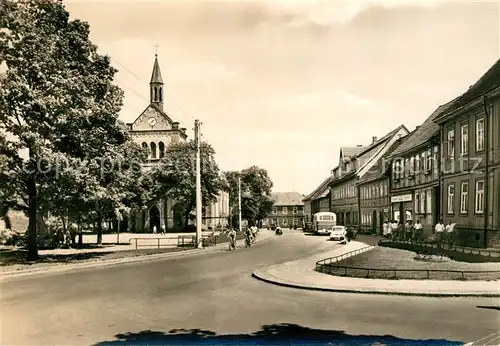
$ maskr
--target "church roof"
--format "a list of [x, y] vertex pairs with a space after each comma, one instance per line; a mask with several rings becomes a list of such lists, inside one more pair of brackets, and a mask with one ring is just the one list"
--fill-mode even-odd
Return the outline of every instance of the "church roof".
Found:
[[150, 83], [159, 83], [163, 84], [160, 68], [158, 61], [157, 55], [156, 54], [155, 59], [152, 74]]

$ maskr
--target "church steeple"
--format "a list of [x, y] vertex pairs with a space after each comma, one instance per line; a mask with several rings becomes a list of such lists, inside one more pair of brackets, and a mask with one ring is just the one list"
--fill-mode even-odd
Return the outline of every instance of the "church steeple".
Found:
[[163, 83], [160, 69], [158, 61], [157, 54], [155, 54], [155, 59], [151, 78], [150, 85], [150, 104], [154, 104], [163, 110]]

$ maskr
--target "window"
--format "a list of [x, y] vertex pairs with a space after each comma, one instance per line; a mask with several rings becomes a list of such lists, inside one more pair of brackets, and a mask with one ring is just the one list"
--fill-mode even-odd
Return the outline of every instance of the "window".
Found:
[[415, 192], [415, 213], [420, 213], [420, 194], [417, 192]]
[[484, 211], [484, 180], [480, 180], [476, 181], [475, 202], [475, 212], [478, 213], [483, 213]]
[[482, 118], [476, 120], [476, 151], [480, 151], [484, 150], [484, 118]]
[[493, 125], [494, 106], [492, 103], [489, 107], [488, 116], [488, 148], [492, 149], [493, 147]]
[[293, 214], [297, 214], [298, 212], [298, 208], [297, 207], [293, 207]]
[[453, 158], [454, 156], [455, 145], [454, 140], [454, 129], [450, 129], [448, 130], [447, 139], [447, 153], [449, 158]]
[[427, 152], [427, 158], [426, 156], [427, 162], [426, 168], [427, 172], [428, 172], [432, 170], [432, 154], [430, 148]]
[[275, 207], [273, 207], [272, 213], [275, 214], [277, 214], [277, 208]]
[[156, 159], [157, 155], [156, 150], [156, 144], [153, 142], [150, 143], [151, 153], [151, 158]]
[[274, 225], [278, 225], [278, 219], [273, 219], [273, 223]]
[[165, 153], [165, 147], [163, 142], [159, 142], [158, 146], [159, 150], [159, 157], [162, 158], [164, 157]]
[[447, 213], [450, 214], [454, 214], [454, 203], [455, 189], [455, 185], [453, 184], [449, 184], [447, 190]]
[[380, 197], [384, 197], [384, 188], [382, 182], [379, 186], [379, 195]]
[[462, 182], [461, 185], [461, 189], [460, 208], [460, 213], [463, 214], [467, 214], [468, 206], [468, 182]]
[[287, 224], [287, 219], [285, 218], [283, 219], [282, 220], [282, 224], [283, 226], [287, 226], [288, 222]]
[[298, 225], [298, 221], [295, 217], [293, 220], [293, 225]]
[[282, 212], [283, 214], [287, 214], [288, 213], [288, 209], [286, 206], [282, 208]]
[[461, 126], [461, 154], [463, 155], [468, 153], [468, 126], [469, 125], [465, 124]]
[[420, 173], [421, 167], [421, 156], [419, 155], [417, 155], [415, 159], [415, 172], [416, 174]]
[[426, 199], [427, 197], [426, 204], [427, 214], [431, 214], [432, 212], [432, 194], [430, 190], [428, 190], [426, 194]]
[[415, 159], [416, 158], [412, 157], [411, 156], [409, 165], [408, 170], [409, 176], [413, 176], [415, 172]]
[[425, 207], [426, 197], [426, 193], [425, 191], [421, 191], [420, 196], [420, 209], [421, 213], [425, 213], [426, 212]]

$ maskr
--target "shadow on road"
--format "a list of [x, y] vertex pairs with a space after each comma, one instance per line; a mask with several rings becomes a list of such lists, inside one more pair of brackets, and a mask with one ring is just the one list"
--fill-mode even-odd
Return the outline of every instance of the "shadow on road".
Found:
[[486, 309], [495, 310], [499, 310], [500, 312], [500, 307], [496, 306], [477, 306], [477, 308]]
[[463, 345], [463, 342], [440, 339], [424, 340], [404, 339], [389, 335], [378, 336], [368, 335], [349, 335], [342, 331], [313, 329], [293, 324], [275, 324], [262, 326], [261, 330], [247, 334], [218, 335], [214, 332], [198, 329], [173, 329], [166, 333], [158, 331], [147, 330], [135, 333], [116, 334], [116, 340], [97, 343], [95, 346], [110, 345], [223, 345], [280, 345], [284, 344], [295, 345], [359, 345], [405, 345], [409, 346], [440, 345]]

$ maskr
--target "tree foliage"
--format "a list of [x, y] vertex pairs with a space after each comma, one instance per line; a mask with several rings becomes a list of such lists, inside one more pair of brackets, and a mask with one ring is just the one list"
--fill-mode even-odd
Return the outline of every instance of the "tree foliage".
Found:
[[[31, 0], [26, 1], [2, 0], [0, 11], [0, 67], [0, 86], [0, 133], [5, 133], [0, 139], [2, 174], [10, 186], [0, 188], [0, 203], [27, 211], [29, 219], [28, 236], [28, 257], [34, 260], [37, 256], [37, 213], [49, 210], [57, 215], [95, 216], [99, 228], [104, 215], [126, 211], [131, 207], [141, 203], [140, 190], [129, 189], [139, 185], [140, 170], [124, 169], [131, 166], [131, 159], [144, 160], [140, 149], [133, 144], [124, 125], [117, 118], [122, 105], [123, 92], [113, 82], [116, 71], [110, 64], [110, 58], [99, 54], [89, 38], [90, 29], [88, 23], [78, 20], [71, 20], [62, 2]], [[27, 161], [21, 154], [27, 152]]]
[[237, 219], [238, 215], [238, 177], [241, 181], [241, 205], [242, 219], [248, 220], [251, 224], [257, 222], [265, 218], [272, 209], [273, 203], [271, 193], [273, 184], [268, 174], [267, 170], [256, 166], [252, 166], [241, 171], [230, 171], [225, 173], [228, 186], [230, 203], [233, 216], [233, 219]]
[[[153, 193], [156, 199], [167, 195], [177, 202], [182, 204], [184, 208], [186, 221], [190, 213], [196, 206], [196, 145], [194, 140], [175, 143], [171, 143], [166, 149], [165, 155], [161, 162], [151, 170], [151, 178], [154, 182]], [[201, 181], [202, 203], [204, 208], [216, 201], [221, 190], [224, 189], [225, 185], [218, 166], [214, 159], [215, 151], [207, 142], [201, 142], [200, 156], [201, 160]]]

